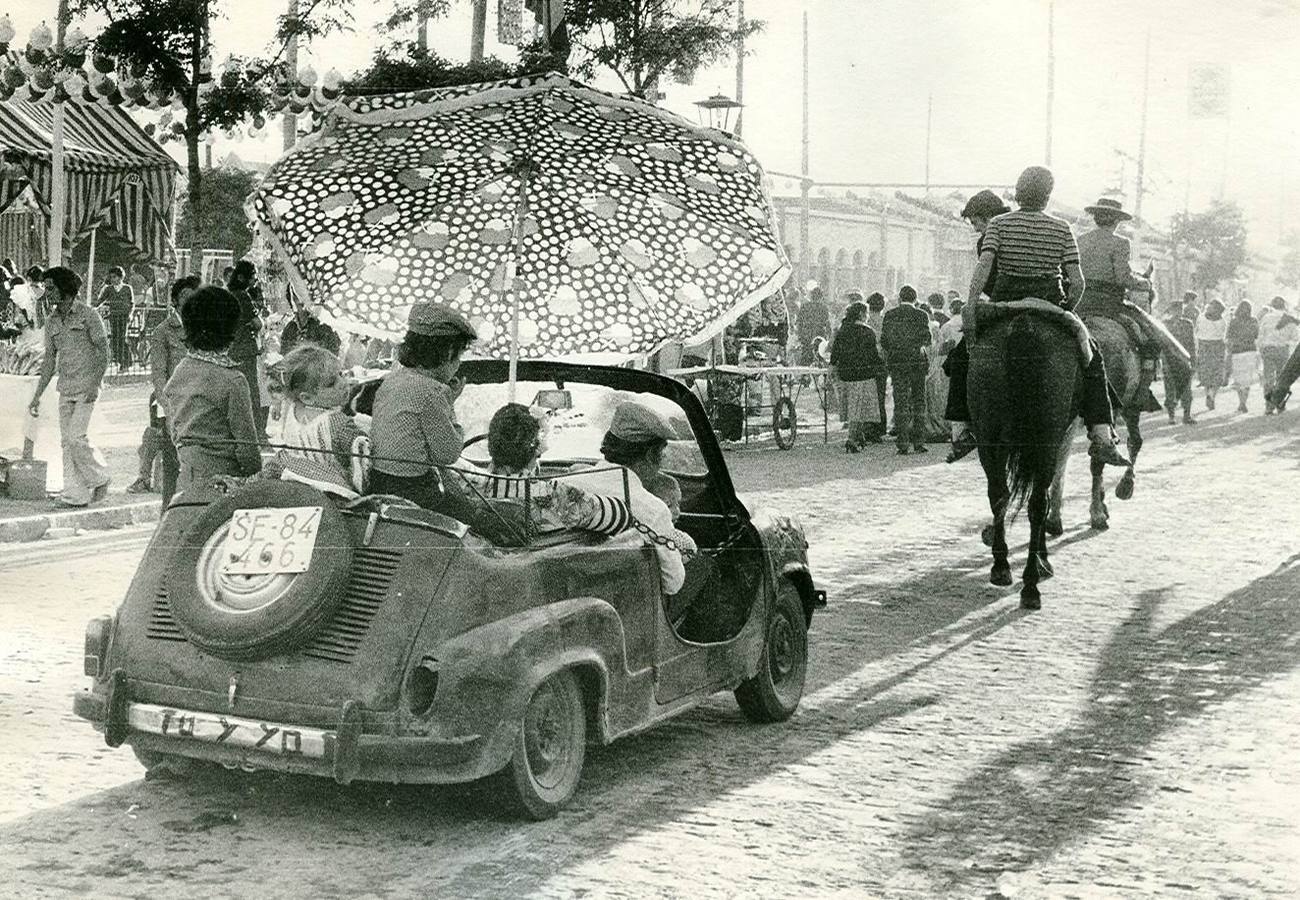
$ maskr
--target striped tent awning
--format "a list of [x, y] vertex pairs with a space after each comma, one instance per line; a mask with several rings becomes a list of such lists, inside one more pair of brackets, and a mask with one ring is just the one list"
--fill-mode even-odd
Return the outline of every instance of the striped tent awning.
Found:
[[[67, 190], [65, 241], [72, 248], [96, 227], [111, 229], [136, 250], [140, 259], [167, 260], [175, 253], [170, 221], [178, 167], [169, 155], [120, 108], [72, 102], [65, 104], [63, 145]], [[50, 215], [52, 137], [54, 112], [53, 103], [34, 103], [13, 99], [0, 103], [0, 146], [6, 163], [0, 183], [0, 210], [8, 206], [30, 184], [47, 223]]]

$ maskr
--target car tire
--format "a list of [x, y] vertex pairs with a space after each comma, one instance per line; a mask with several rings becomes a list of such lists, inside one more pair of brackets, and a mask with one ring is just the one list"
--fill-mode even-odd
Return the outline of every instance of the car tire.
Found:
[[586, 713], [579, 683], [571, 671], [564, 670], [549, 676], [533, 693], [520, 720], [513, 753], [508, 768], [520, 811], [530, 819], [541, 820], [553, 817], [573, 796], [580, 780], [585, 756], [586, 734]]
[[783, 578], [778, 586], [776, 599], [768, 622], [757, 674], [737, 687], [734, 694], [743, 714], [751, 721], [759, 723], [772, 723], [786, 720], [795, 712], [802, 696], [807, 668], [807, 622], [801, 599], [795, 586]]
[[[169, 562], [164, 584], [174, 620], [191, 643], [224, 659], [249, 660], [286, 652], [306, 643], [334, 613], [345, 595], [354, 553], [350, 536], [342, 515], [322, 493], [302, 483], [268, 480], [253, 482], [211, 504], [186, 532]], [[225, 535], [232, 514], [238, 509], [298, 507], [322, 506], [314, 557], [307, 571], [301, 573], [242, 577], [217, 574]], [[219, 587], [224, 586], [232, 592], [225, 601]]]
[[180, 755], [138, 748], [132, 744], [131, 749], [139, 762], [144, 767], [146, 780], [152, 780], [160, 777], [177, 780], [183, 780], [200, 775], [205, 771], [216, 771], [216, 765]]

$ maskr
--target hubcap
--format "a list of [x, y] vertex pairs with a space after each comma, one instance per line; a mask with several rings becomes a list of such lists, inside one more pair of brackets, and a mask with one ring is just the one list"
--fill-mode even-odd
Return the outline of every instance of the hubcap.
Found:
[[779, 685], [790, 676], [796, 665], [796, 654], [794, 644], [794, 630], [786, 615], [780, 615], [773, 623], [769, 643], [769, 666], [773, 685]]
[[568, 765], [572, 735], [572, 725], [565, 713], [564, 705], [552, 685], [542, 685], [530, 702], [524, 724], [525, 749], [530, 772], [537, 783], [546, 788], [554, 788], [563, 780]]
[[277, 573], [258, 575], [233, 575], [224, 573], [221, 568], [225, 558], [225, 547], [229, 526], [228, 522], [220, 526], [205, 543], [200, 553], [196, 573], [200, 594], [207, 603], [226, 613], [245, 613], [263, 608], [281, 597], [294, 581], [294, 574]]

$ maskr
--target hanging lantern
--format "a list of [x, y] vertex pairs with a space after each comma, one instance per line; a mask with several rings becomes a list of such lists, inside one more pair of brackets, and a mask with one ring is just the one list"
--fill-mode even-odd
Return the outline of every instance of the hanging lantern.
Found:
[[316, 70], [309, 64], [307, 64], [299, 69], [297, 77], [300, 84], [309, 87], [314, 86], [318, 77]]
[[82, 97], [83, 93], [88, 89], [88, 85], [85, 79], [79, 70], [74, 70], [67, 75], [62, 84], [63, 89], [72, 97]]
[[64, 42], [65, 49], [76, 51], [83, 49], [88, 42], [88, 38], [80, 28], [79, 26], [75, 25], [66, 32]]
[[324, 77], [320, 91], [321, 96], [325, 99], [331, 101], [339, 97], [341, 92], [340, 88], [341, 76], [337, 69], [331, 68]]
[[171, 131], [172, 135], [178, 138], [183, 136], [185, 131], [185, 125], [181, 122], [174, 122], [171, 127]]
[[96, 93], [102, 97], [107, 96], [113, 92], [116, 88], [115, 82], [109, 75], [96, 71], [92, 76], [90, 80], [90, 86]]
[[0, 42], [6, 45], [13, 41], [16, 35], [14, 27], [8, 14], [7, 13], [0, 18]]
[[146, 135], [152, 138], [157, 130], [157, 126], [153, 123], [147, 123], [142, 127]]
[[46, 96], [46, 91], [42, 90], [35, 85], [29, 83], [22, 92], [21, 98], [34, 103], [42, 101]]
[[266, 127], [266, 120], [264, 116], [259, 113], [254, 116], [253, 121], [253, 127], [260, 131]]
[[92, 55], [92, 63], [93, 67], [96, 71], [106, 75], [113, 73], [117, 66], [116, 59], [112, 56], [101, 53], [96, 53]]
[[29, 74], [44, 66], [47, 60], [46, 53], [42, 50], [33, 46], [29, 45], [21, 57], [26, 66]]
[[26, 83], [27, 77], [20, 67], [11, 65], [5, 68], [3, 72], [3, 81], [11, 92]]
[[47, 69], [39, 69], [34, 74], [31, 81], [33, 87], [43, 92], [53, 89], [55, 82], [54, 75]]
[[50, 29], [43, 20], [39, 25], [34, 28], [31, 33], [29, 39], [29, 45], [30, 47], [43, 52], [50, 49], [53, 45], [54, 41], [54, 36]]

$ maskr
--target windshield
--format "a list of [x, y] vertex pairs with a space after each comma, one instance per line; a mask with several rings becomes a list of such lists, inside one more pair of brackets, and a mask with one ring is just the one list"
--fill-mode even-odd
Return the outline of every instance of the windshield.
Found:
[[[623, 402], [634, 401], [658, 412], [673, 428], [679, 439], [670, 441], [663, 458], [663, 469], [671, 473], [700, 476], [708, 473], [703, 457], [683, 410], [674, 402], [658, 395], [617, 390], [605, 386], [568, 382], [558, 385], [554, 382], [518, 382], [515, 401], [529, 406], [542, 421], [540, 458], [542, 463], [579, 461], [596, 462], [601, 460], [600, 446], [618, 405]], [[509, 399], [507, 384], [471, 384], [466, 386], [455, 407], [467, 441], [487, 433], [490, 419]], [[467, 460], [481, 466], [489, 465], [487, 442], [483, 440], [467, 447], [464, 455]]]

